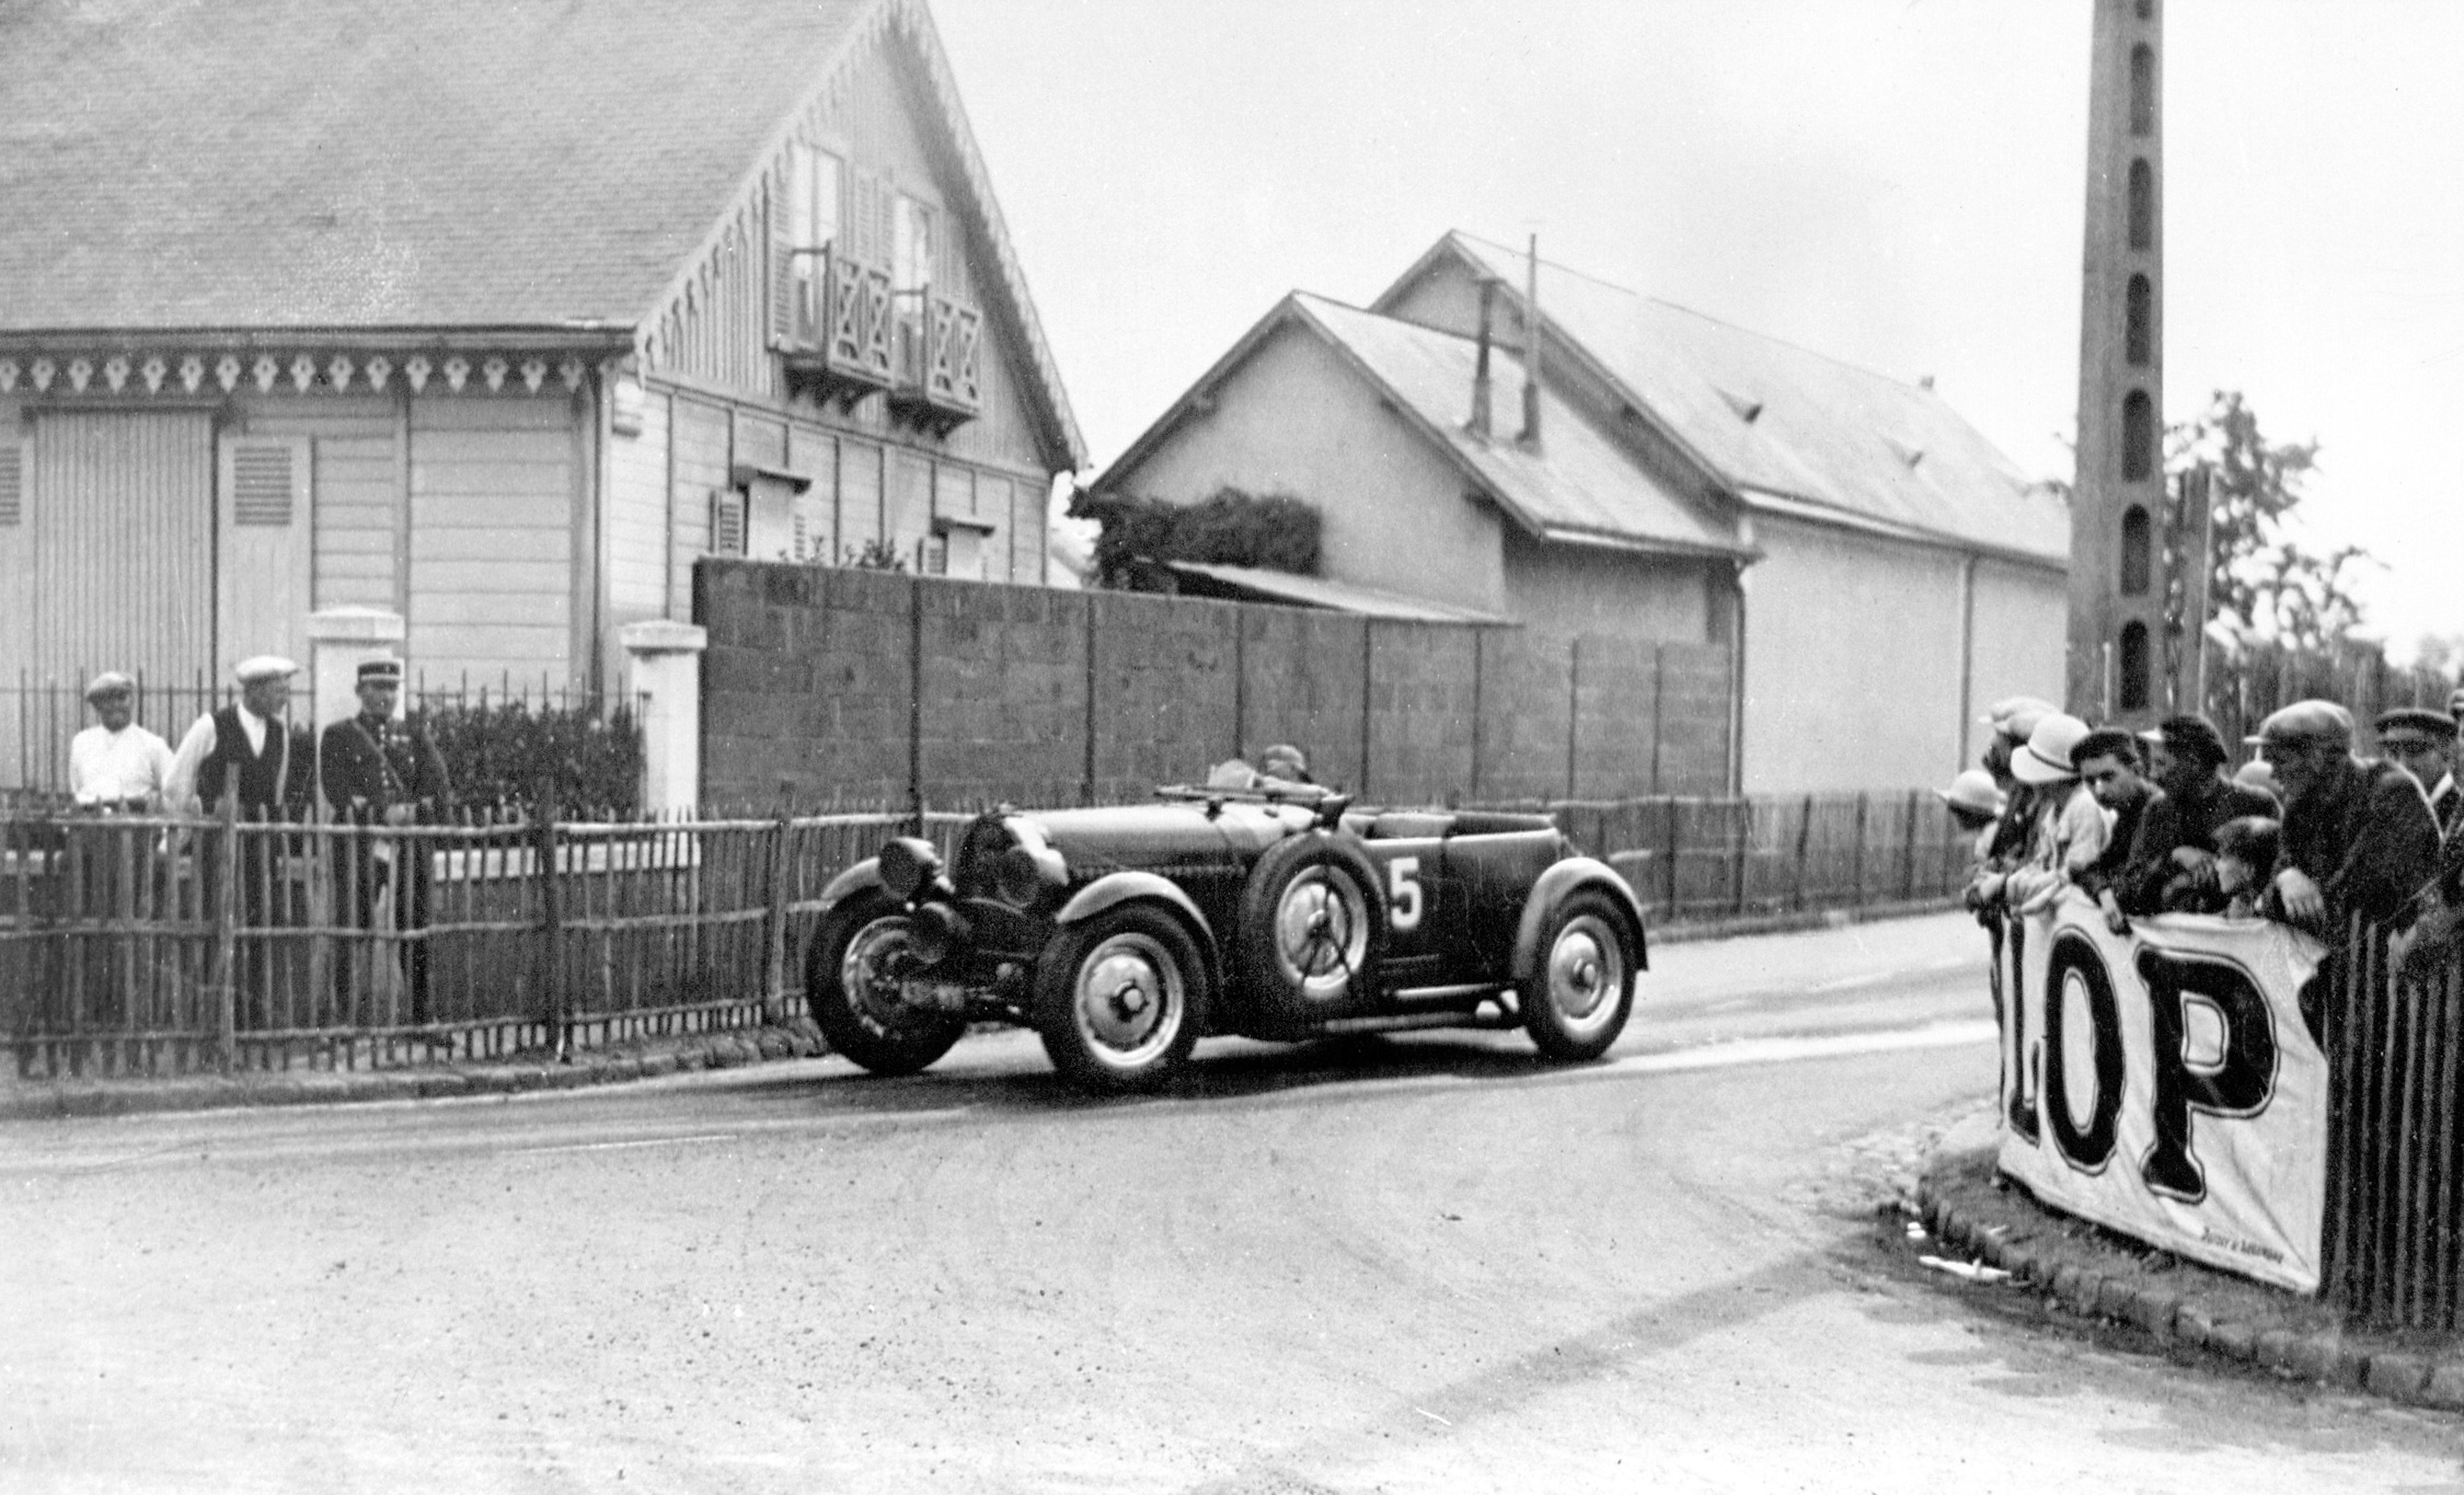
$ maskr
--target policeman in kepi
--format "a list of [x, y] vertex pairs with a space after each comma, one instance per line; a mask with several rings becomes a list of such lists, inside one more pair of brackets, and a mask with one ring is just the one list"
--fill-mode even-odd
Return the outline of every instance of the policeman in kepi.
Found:
[[[351, 824], [401, 826], [431, 822], [450, 806], [451, 791], [445, 762], [425, 730], [411, 731], [394, 718], [404, 674], [400, 659], [383, 658], [363, 663], [356, 675], [359, 714], [327, 726], [319, 742], [319, 784], [337, 818]], [[430, 847], [412, 837], [402, 841], [355, 839], [335, 861], [336, 906], [341, 921], [354, 928], [371, 928], [379, 895], [389, 893], [407, 978], [412, 1022], [429, 1022], [426, 924], [432, 875]], [[347, 1006], [352, 997], [351, 941], [343, 941], [335, 962], [337, 998]]]

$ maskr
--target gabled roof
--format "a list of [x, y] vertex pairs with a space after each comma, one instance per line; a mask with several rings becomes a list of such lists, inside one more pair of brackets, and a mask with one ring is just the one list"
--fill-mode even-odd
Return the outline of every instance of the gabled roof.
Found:
[[[2048, 563], [2067, 563], [2068, 516], [2058, 498], [2028, 482], [1995, 448], [1932, 392], [1542, 261], [1538, 291], [1543, 325], [1751, 507], [1889, 533], [1926, 538]], [[1448, 234], [1371, 306], [1381, 313], [1397, 306], [1415, 282], [1450, 262], [1499, 281], [1520, 316], [1527, 260], [1517, 252], [1459, 231]]]
[[1465, 429], [1478, 351], [1473, 340], [1353, 308], [1306, 293], [1293, 293], [1275, 307], [1091, 485], [1111, 490], [1178, 427], [1201, 409], [1223, 380], [1277, 332], [1292, 327], [1324, 341], [1479, 491], [1533, 538], [1672, 553], [1742, 556], [1748, 552], [1727, 517], [1690, 502], [1638, 463], [1634, 456], [1545, 392], [1542, 421], [1548, 438], [1537, 451], [1515, 443], [1523, 381], [1519, 363], [1503, 348], [1491, 346], [1494, 435], [1484, 440]]
[[922, 0], [89, 0], [7, 4], [0, 19], [0, 332], [296, 329], [632, 328], [651, 319], [761, 177], [790, 124], [895, 29], [911, 42], [938, 130], [1001, 274], [984, 289], [1023, 337], [1031, 383], [1075, 461], [1084, 451]]

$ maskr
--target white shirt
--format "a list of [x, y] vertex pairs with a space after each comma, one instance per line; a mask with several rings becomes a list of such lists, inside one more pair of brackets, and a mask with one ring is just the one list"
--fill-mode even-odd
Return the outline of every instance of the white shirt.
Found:
[[[219, 742], [212, 713], [201, 715], [184, 737], [174, 757], [172, 768], [164, 788], [166, 804], [173, 809], [192, 809], [198, 804], [195, 789], [196, 778], [204, 760], [212, 754]], [[235, 703], [235, 712], [253, 755], [262, 755], [269, 722], [243, 705]]]
[[83, 804], [119, 801], [152, 800], [165, 792], [174, 766], [173, 753], [163, 737], [134, 723], [116, 734], [99, 723], [78, 732], [70, 743], [70, 786], [77, 802]]

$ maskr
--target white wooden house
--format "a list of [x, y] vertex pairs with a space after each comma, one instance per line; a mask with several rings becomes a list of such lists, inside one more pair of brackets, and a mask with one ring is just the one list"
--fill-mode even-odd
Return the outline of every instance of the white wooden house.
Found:
[[219, 0], [210, 6], [12, 6], [0, 32], [0, 683], [112, 668], [184, 683], [262, 650], [304, 655], [307, 614], [351, 604], [403, 613], [415, 672], [588, 690], [615, 684], [617, 629], [639, 619], [690, 619], [692, 561], [710, 551], [833, 562], [870, 549], [916, 569], [1032, 583], [1044, 580], [1046, 495], [1084, 450], [923, 0], [584, 0], [546, 6], [494, 0]]

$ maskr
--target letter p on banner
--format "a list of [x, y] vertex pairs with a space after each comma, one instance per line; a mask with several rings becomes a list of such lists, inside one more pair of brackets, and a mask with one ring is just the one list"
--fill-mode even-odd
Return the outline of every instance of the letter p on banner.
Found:
[[2129, 934], [2114, 935], [2085, 898], [2068, 893], [2051, 912], [2029, 916], [2003, 1006], [2006, 1054], [2038, 1054], [2045, 1081], [2034, 1090], [2034, 1128], [2014, 1123], [2006, 1129], [1998, 1164], [2050, 1204], [2193, 1259], [2307, 1293], [2318, 1290], [2324, 1201], [2328, 1066], [2299, 1016], [2299, 995], [2323, 953], [2315, 941], [2275, 923], [2182, 915], [2139, 920]]

